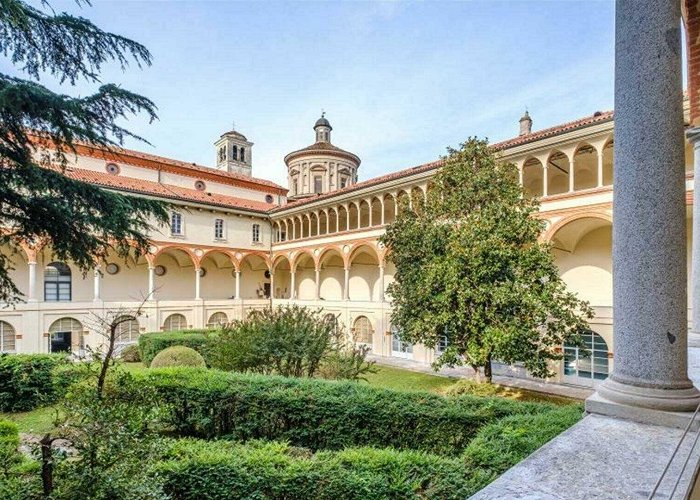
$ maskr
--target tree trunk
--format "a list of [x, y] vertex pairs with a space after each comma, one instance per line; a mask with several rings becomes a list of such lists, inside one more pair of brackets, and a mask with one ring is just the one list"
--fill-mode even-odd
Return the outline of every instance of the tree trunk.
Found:
[[492, 383], [492, 362], [490, 353], [487, 357], [487, 358], [486, 362], [484, 366], [484, 374], [486, 382], [490, 384]]
[[114, 346], [116, 338], [116, 330], [119, 324], [119, 323], [110, 325], [110, 332], [108, 340], [108, 349], [102, 362], [97, 384], [97, 395], [100, 400], [103, 396], [104, 386], [110, 362], [114, 352]]
[[53, 468], [52, 445], [53, 440], [48, 433], [40, 440], [41, 450], [41, 477], [44, 497], [50, 497], [53, 490]]

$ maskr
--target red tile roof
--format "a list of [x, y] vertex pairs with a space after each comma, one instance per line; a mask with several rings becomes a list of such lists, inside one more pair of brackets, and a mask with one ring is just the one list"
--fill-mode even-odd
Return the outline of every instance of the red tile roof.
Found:
[[67, 177], [107, 188], [126, 192], [151, 195], [162, 198], [193, 202], [233, 209], [238, 209], [264, 213], [269, 211], [273, 206], [266, 203], [225, 195], [196, 190], [123, 176], [104, 173], [72, 167], [68, 167], [64, 172]]
[[354, 160], [359, 164], [361, 159], [353, 153], [344, 150], [328, 142], [319, 141], [309, 146], [292, 152], [286, 155], [284, 159], [286, 163], [293, 158], [300, 155], [311, 152], [316, 152], [342, 156], [343, 157], [348, 157]]

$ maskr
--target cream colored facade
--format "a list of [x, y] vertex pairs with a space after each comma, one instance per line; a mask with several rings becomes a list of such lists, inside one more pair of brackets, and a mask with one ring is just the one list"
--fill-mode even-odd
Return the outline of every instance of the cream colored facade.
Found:
[[[420, 345], [408, 346], [391, 333], [391, 298], [385, 293], [395, 271], [378, 239], [395, 217], [402, 198], [412, 201], [424, 197], [439, 162], [356, 183], [358, 157], [350, 183], [342, 189], [326, 178], [324, 192], [287, 202], [283, 187], [237, 174], [205, 176], [208, 170], [154, 157], [153, 165], [144, 166], [144, 160], [127, 154], [119, 161], [81, 152], [73, 167], [109, 180], [127, 178], [181, 189], [167, 200], [176, 203], [180, 218], [178, 235], [165, 226], [151, 235], [152, 244], [147, 255], [130, 259], [109, 258], [86, 277], [70, 264], [70, 301], [46, 301], [45, 268], [54, 261], [49, 248], [24, 247], [11, 255], [16, 268], [11, 273], [27, 301], [0, 312], [3, 349], [18, 352], [48, 352], [61, 328], [71, 330], [71, 350], [79, 350], [82, 343], [99, 342], [99, 336], [89, 330], [90, 316], [123, 306], [135, 305], [147, 296], [146, 313], [134, 327], [134, 339], [141, 332], [185, 327], [200, 328], [211, 322], [243, 318], [252, 309], [288, 304], [299, 304], [336, 315], [349, 334], [370, 345], [375, 354], [432, 363], [437, 353]], [[611, 370], [614, 363], [611, 260], [613, 122], [611, 113], [602, 113], [575, 122], [530, 134], [527, 129], [515, 139], [494, 145], [504, 160], [516, 163], [524, 189], [541, 197], [540, 215], [548, 225], [541, 239], [552, 242], [557, 263], [568, 286], [594, 307], [596, 317], [590, 322], [594, 352], [593, 365], [567, 348], [568, 363], [559, 363], [554, 381], [591, 386]], [[687, 145], [688, 246], [690, 250], [692, 186], [692, 149]], [[524, 377], [521, 368], [502, 366], [500, 370]], [[107, 174], [109, 164], [118, 164], [118, 174]], [[143, 187], [143, 195], [161, 197], [159, 193], [148, 194], [150, 184]], [[297, 166], [296, 160], [287, 162], [291, 173]], [[115, 184], [107, 188], [123, 189]]]

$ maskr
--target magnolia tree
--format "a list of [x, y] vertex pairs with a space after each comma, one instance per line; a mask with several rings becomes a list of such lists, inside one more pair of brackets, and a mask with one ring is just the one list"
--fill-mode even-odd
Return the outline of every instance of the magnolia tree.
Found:
[[465, 365], [472, 366], [479, 379], [482, 368], [486, 381], [491, 382], [493, 360], [508, 363], [521, 362], [535, 377], [551, 376], [550, 360], [561, 359], [563, 343], [575, 345], [585, 349], [581, 334], [588, 328], [586, 320], [593, 316], [588, 304], [569, 291], [560, 276], [549, 246], [537, 240], [544, 228], [544, 222], [536, 216], [539, 206], [537, 200], [523, 195], [514, 165], [498, 161], [486, 141], [471, 138], [458, 150], [449, 149], [444, 164], [433, 179], [425, 201], [413, 200], [411, 210], [406, 206], [400, 207], [398, 217], [381, 239], [390, 249], [390, 259], [396, 266], [395, 280], [388, 289], [393, 301], [392, 323], [398, 327], [403, 340], [414, 343], [419, 342], [433, 348], [446, 339], [446, 347], [434, 363], [434, 367]]

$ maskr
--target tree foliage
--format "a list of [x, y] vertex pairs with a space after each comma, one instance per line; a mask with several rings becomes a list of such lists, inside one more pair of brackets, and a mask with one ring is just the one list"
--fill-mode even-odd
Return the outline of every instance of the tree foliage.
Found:
[[539, 206], [536, 199], [525, 197], [517, 179], [517, 171], [514, 165], [497, 160], [486, 141], [471, 138], [458, 150], [450, 149], [428, 192], [426, 201], [414, 200], [412, 211], [406, 206], [400, 208], [397, 220], [388, 229], [381, 241], [391, 249], [390, 258], [396, 266], [395, 280], [388, 289], [393, 301], [392, 323], [399, 328], [403, 339], [433, 348], [447, 335], [447, 347], [435, 362], [435, 367], [465, 364], [477, 370], [483, 367], [487, 380], [491, 378], [491, 360], [498, 360], [507, 363], [522, 362], [532, 374], [542, 377], [550, 375], [549, 361], [561, 358], [561, 345], [567, 343], [584, 347], [581, 335], [587, 328], [586, 319], [592, 317], [592, 308], [569, 291], [560, 276], [549, 246], [538, 241], [545, 223], [536, 216]]
[[[14, 64], [18, 73], [24, 73], [28, 80], [0, 72], [0, 221], [3, 231], [0, 235], [0, 245], [15, 247], [20, 241], [32, 244], [47, 242], [57, 259], [73, 261], [83, 272], [94, 267], [95, 259], [113, 250], [124, 257], [133, 247], [142, 252], [147, 243], [145, 234], [155, 225], [167, 222], [166, 204], [158, 201], [124, 195], [78, 181], [63, 175], [79, 144], [117, 151], [126, 137], [144, 140], [118, 124], [120, 120], [142, 112], [152, 120], [156, 119], [156, 106], [149, 99], [111, 84], [102, 84], [92, 96], [76, 97], [56, 93], [37, 82], [46, 72], [62, 83], [73, 85], [80, 79], [99, 84], [99, 73], [104, 64], [115, 62], [124, 70], [132, 60], [139, 66], [150, 64], [151, 56], [144, 46], [123, 37], [102, 31], [86, 19], [52, 11], [47, 1], [41, 4], [48, 13], [33, 7], [21, 0], [0, 0], [0, 53]], [[13, 302], [21, 296], [10, 277], [11, 257], [3, 253], [0, 257], [0, 301]]]

